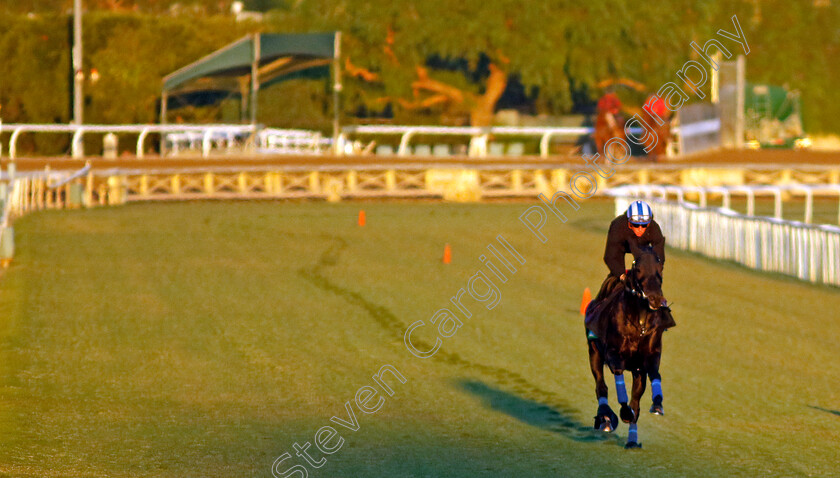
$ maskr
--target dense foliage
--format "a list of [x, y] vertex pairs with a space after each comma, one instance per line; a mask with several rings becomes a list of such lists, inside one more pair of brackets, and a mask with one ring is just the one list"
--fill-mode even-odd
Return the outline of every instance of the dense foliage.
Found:
[[[837, 2], [762, 0], [739, 2], [676, 0], [669, 3], [592, 1], [523, 2], [515, 0], [394, 0], [388, 3], [365, 0], [249, 0], [245, 7], [267, 11], [262, 20], [237, 22], [230, 13], [230, 1], [85, 0], [85, 71], [95, 68], [102, 79], [86, 85], [86, 121], [109, 123], [155, 122], [161, 77], [251, 31], [298, 32], [339, 30], [343, 32], [344, 73], [343, 116], [347, 119], [393, 115], [393, 121], [488, 124], [500, 104], [535, 113], [561, 114], [582, 109], [601, 94], [603, 80], [625, 78], [644, 85], [645, 92], [621, 92], [637, 106], [643, 94], [677, 78], [674, 74], [687, 59], [696, 58], [688, 43], [706, 41], [720, 28], [732, 31], [731, 15], [737, 14], [751, 47], [746, 69], [749, 81], [784, 84], [802, 91], [805, 126], [810, 132], [839, 130], [834, 121], [840, 102], [840, 92], [832, 83], [840, 77], [840, 65], [834, 60], [840, 50], [840, 6]], [[0, 113], [4, 122], [67, 122], [70, 117], [70, 0], [25, 0], [1, 7], [0, 28]], [[329, 124], [330, 95], [325, 82], [296, 80], [262, 90], [260, 121], [271, 125], [325, 127]], [[230, 99], [215, 107], [177, 109], [183, 121], [238, 120], [238, 99]]]

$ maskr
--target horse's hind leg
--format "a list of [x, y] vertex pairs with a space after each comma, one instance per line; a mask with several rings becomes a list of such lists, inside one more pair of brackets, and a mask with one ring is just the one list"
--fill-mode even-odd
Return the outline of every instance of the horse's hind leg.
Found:
[[646, 376], [644, 372], [640, 371], [633, 371], [633, 380], [632, 397], [629, 405], [634, 415], [629, 426], [628, 439], [625, 448], [641, 448], [641, 444], [638, 439], [637, 422], [640, 411], [640, 401], [645, 391], [646, 385]]
[[661, 385], [661, 377], [659, 372], [659, 368], [661, 353], [657, 353], [649, 356], [646, 360], [646, 365], [645, 367], [651, 383], [652, 393], [652, 405], [649, 412], [656, 415], [664, 415], [664, 408], [662, 404], [663, 400], [663, 395]]
[[618, 417], [608, 405], [608, 389], [604, 379], [603, 369], [604, 365], [603, 352], [596, 339], [588, 339], [588, 345], [591, 370], [596, 383], [595, 391], [599, 406], [595, 418], [594, 428], [608, 432], [614, 431], [618, 424]]

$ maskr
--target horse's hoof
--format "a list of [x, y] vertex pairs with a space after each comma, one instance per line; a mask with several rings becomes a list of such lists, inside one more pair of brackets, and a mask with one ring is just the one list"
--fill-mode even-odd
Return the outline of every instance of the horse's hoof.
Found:
[[613, 413], [610, 415], [599, 415], [595, 417], [594, 429], [607, 433], [615, 431], [617, 427], [618, 417]]
[[[619, 422], [618, 417], [608, 405], [600, 405], [595, 419], [596, 424], [595, 428], [600, 430], [609, 432], [616, 430]], [[605, 422], [608, 426], [608, 428], [604, 428]]]
[[642, 448], [642, 444], [637, 442], [627, 442], [625, 446], [625, 449], [640, 449]]
[[635, 413], [630, 407], [626, 405], [622, 405], [620, 412], [621, 419], [626, 423], [632, 422], [635, 418]]
[[612, 425], [613, 430], [617, 429], [619, 421], [618, 416], [615, 414], [611, 412], [610, 419], [610, 421]]
[[650, 413], [655, 415], [664, 416], [664, 407], [660, 404], [653, 404], [650, 409]]

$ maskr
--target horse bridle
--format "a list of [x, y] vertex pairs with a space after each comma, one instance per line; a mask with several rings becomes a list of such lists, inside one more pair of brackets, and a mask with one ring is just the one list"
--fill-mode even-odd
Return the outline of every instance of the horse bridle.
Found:
[[650, 303], [644, 290], [636, 275], [635, 264], [635, 259], [631, 266], [630, 271], [625, 278], [625, 290], [632, 295], [645, 302], [648, 309], [654, 311], [668, 307], [663, 305], [658, 308], [653, 308]]
[[629, 292], [634, 296], [640, 299], [645, 299], [646, 301], [647, 297], [636, 275], [635, 266], [635, 261], [632, 262], [631, 269], [625, 277], [624, 286], [625, 284], [625, 290]]

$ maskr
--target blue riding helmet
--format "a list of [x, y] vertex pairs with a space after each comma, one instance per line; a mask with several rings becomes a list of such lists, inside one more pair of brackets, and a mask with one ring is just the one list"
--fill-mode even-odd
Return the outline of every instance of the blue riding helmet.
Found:
[[628, 219], [628, 222], [634, 225], [647, 225], [652, 221], [653, 215], [652, 210], [648, 204], [641, 200], [637, 200], [630, 204], [627, 210], [626, 215]]

